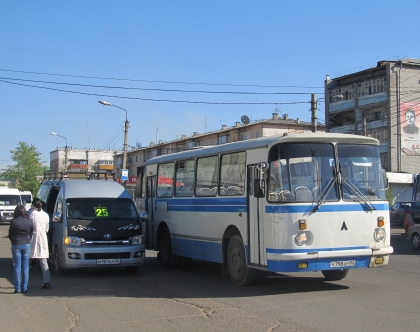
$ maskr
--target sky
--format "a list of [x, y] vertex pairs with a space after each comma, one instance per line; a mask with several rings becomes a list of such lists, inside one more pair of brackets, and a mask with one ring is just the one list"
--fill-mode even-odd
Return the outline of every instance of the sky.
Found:
[[[383, 1], [306, 1], [302, 0], [284, 1], [191, 0], [117, 1], [42, 1], [0, 0], [0, 170], [13, 164], [10, 152], [21, 142], [34, 145], [41, 154], [41, 161], [49, 166], [50, 152], [66, 145], [76, 148], [122, 150], [124, 137], [124, 122], [127, 116], [129, 122], [128, 147], [149, 146], [150, 142], [169, 141], [194, 132], [203, 133], [221, 129], [221, 125], [234, 126], [244, 114], [253, 121], [271, 118], [273, 112], [311, 122], [310, 103], [312, 93], [319, 99], [317, 116], [320, 123], [325, 123], [323, 86], [326, 75], [336, 77], [372, 67], [380, 60], [394, 60], [406, 57], [420, 58], [419, 25], [420, 2], [416, 0]], [[100, 105], [99, 100], [104, 100], [118, 107]], [[51, 131], [61, 136], [52, 136]]]

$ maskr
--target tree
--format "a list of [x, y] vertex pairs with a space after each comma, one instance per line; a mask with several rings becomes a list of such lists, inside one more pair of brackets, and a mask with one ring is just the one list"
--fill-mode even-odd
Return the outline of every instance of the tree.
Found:
[[41, 164], [40, 157], [41, 154], [34, 145], [29, 145], [24, 142], [19, 142], [16, 149], [10, 151], [12, 155], [11, 158], [16, 164], [14, 165], [10, 165], [3, 169], [0, 175], [6, 177], [11, 180], [14, 180], [17, 188], [21, 191], [31, 191], [34, 196], [36, 195], [40, 186], [37, 176], [42, 175], [46, 168]]

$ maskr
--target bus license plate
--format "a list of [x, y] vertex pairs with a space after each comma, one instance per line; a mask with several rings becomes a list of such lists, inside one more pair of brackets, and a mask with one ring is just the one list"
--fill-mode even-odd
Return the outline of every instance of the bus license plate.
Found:
[[336, 261], [330, 262], [330, 267], [344, 267], [355, 266], [356, 262], [355, 260], [351, 260], [347, 261]]
[[119, 258], [117, 259], [97, 259], [97, 265], [111, 265], [120, 264], [120, 260]]

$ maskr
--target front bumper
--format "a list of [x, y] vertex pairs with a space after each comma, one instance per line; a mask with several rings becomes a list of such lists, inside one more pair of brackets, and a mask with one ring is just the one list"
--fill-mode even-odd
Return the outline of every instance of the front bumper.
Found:
[[0, 211], [0, 221], [3, 222], [11, 222], [13, 218], [13, 215], [14, 211]]
[[[145, 256], [145, 247], [144, 243], [139, 245], [107, 246], [64, 246], [61, 248], [62, 252], [60, 254], [60, 266], [66, 269], [74, 269], [85, 268], [118, 267], [139, 266], [144, 264]], [[119, 260], [119, 264], [98, 264], [98, 260]]]
[[[346, 250], [316, 251], [311, 252], [307, 251], [292, 252], [285, 253], [267, 252], [267, 267], [269, 271], [276, 272], [303, 272], [327, 270], [334, 270], [338, 268], [331, 268], [330, 263], [334, 261], [340, 261], [355, 260], [355, 265], [347, 268], [363, 268], [384, 266], [388, 264], [389, 260], [389, 255], [393, 253], [393, 248], [389, 246], [382, 248], [373, 250], [369, 248]], [[379, 265], [375, 263], [375, 257], [383, 257], [384, 259], [383, 263]], [[307, 268], [302, 269], [298, 268], [298, 264], [303, 262], [308, 263]]]

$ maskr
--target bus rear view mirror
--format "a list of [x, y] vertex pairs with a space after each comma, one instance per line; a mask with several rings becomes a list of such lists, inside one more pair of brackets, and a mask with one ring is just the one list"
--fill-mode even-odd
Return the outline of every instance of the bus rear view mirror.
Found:
[[264, 184], [264, 180], [256, 179], [254, 181], [254, 197], [259, 198], [263, 198], [265, 195]]

